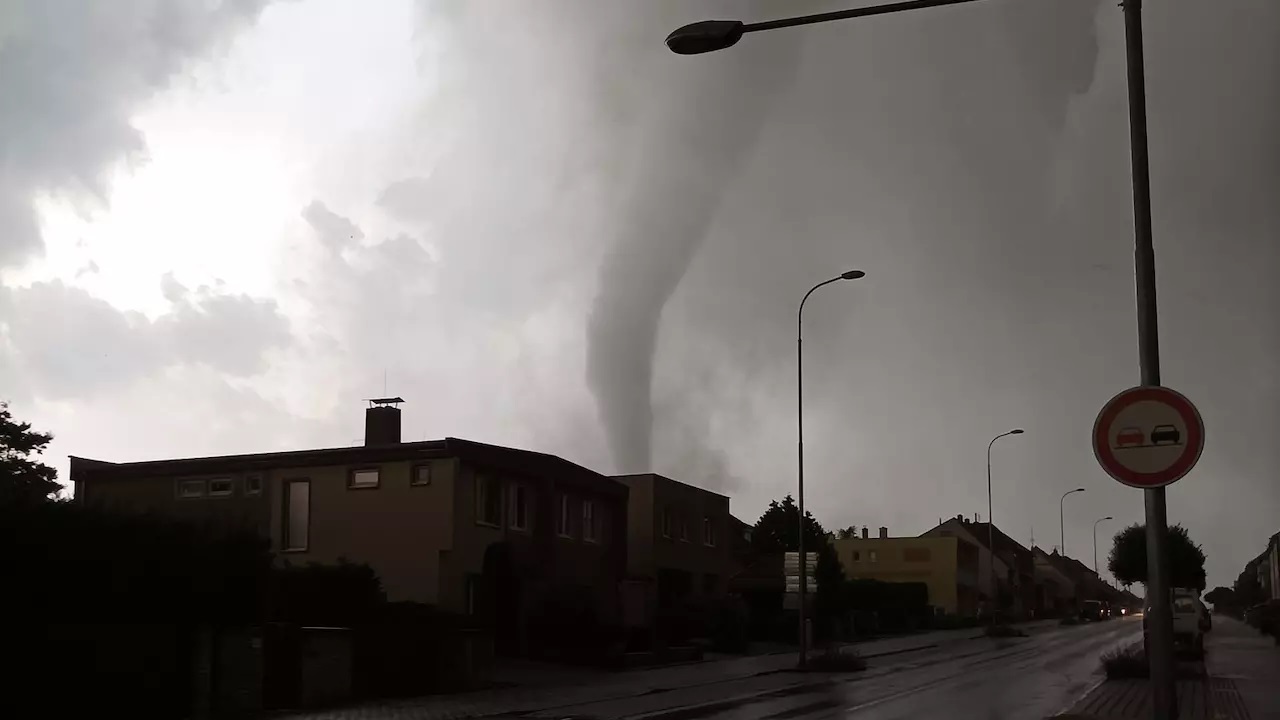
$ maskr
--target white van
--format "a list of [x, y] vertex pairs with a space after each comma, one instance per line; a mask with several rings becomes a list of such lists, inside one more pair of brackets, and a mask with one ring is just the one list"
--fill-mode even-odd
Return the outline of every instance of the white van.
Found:
[[[1173, 597], [1171, 602], [1174, 648], [1192, 654], [1197, 657], [1202, 656], [1204, 651], [1204, 634], [1207, 630], [1208, 614], [1207, 609], [1195, 591], [1175, 587], [1172, 593]], [[1145, 647], [1150, 604], [1143, 619], [1144, 641]]]

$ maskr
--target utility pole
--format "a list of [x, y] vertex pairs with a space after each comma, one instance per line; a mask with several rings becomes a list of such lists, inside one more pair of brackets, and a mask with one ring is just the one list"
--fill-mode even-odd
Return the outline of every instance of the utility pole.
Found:
[[[1149, 153], [1148, 146], [1141, 0], [1122, 0], [1125, 28], [1135, 238], [1135, 283], [1140, 374], [1142, 386], [1161, 386], [1158, 327], [1158, 312], [1151, 212]], [[1172, 649], [1172, 624], [1169, 581], [1166, 567], [1167, 511], [1165, 488], [1144, 489], [1148, 572], [1147, 593], [1150, 610], [1146, 650], [1153, 690], [1154, 717], [1158, 720], [1171, 720], [1177, 716]]]

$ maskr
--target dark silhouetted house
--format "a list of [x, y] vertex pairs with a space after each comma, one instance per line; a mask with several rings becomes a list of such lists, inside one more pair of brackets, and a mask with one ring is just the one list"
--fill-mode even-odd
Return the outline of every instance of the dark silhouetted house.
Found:
[[734, 568], [733, 553], [734, 543], [728, 497], [656, 474], [648, 473], [614, 476], [616, 480], [628, 487], [628, 576], [632, 581], [629, 591], [644, 593], [641, 599], [629, 601], [629, 625], [649, 624], [654, 614], [674, 609], [691, 598], [723, 596]]
[[620, 621], [620, 594], [627, 561], [627, 486], [557, 456], [457, 439], [401, 442], [399, 398], [374, 401], [366, 413], [366, 441], [364, 446], [141, 462], [115, 463], [72, 457], [71, 474], [77, 501], [251, 528], [268, 539], [278, 558], [294, 563], [350, 561], [368, 563], [380, 576], [389, 600], [416, 601], [459, 613], [489, 612], [503, 624], [497, 637], [524, 644], [526, 619], [554, 592], [567, 592], [582, 600], [603, 623]]

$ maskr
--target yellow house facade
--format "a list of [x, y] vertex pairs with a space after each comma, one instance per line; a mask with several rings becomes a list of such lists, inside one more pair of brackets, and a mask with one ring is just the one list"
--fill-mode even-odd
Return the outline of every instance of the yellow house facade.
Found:
[[927, 586], [930, 604], [949, 615], [976, 615], [978, 597], [977, 582], [978, 548], [958, 537], [888, 537], [887, 529], [881, 527], [879, 538], [870, 538], [865, 528], [861, 537], [836, 539], [833, 545], [846, 576], [852, 579], [871, 579], [887, 582], [921, 582]]

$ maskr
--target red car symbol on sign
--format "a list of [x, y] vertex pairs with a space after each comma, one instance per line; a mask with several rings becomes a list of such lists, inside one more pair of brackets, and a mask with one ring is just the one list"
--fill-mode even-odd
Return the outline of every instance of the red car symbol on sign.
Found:
[[1133, 427], [1125, 427], [1119, 431], [1116, 437], [1116, 448], [1140, 446], [1145, 442], [1145, 435], [1139, 428]]

